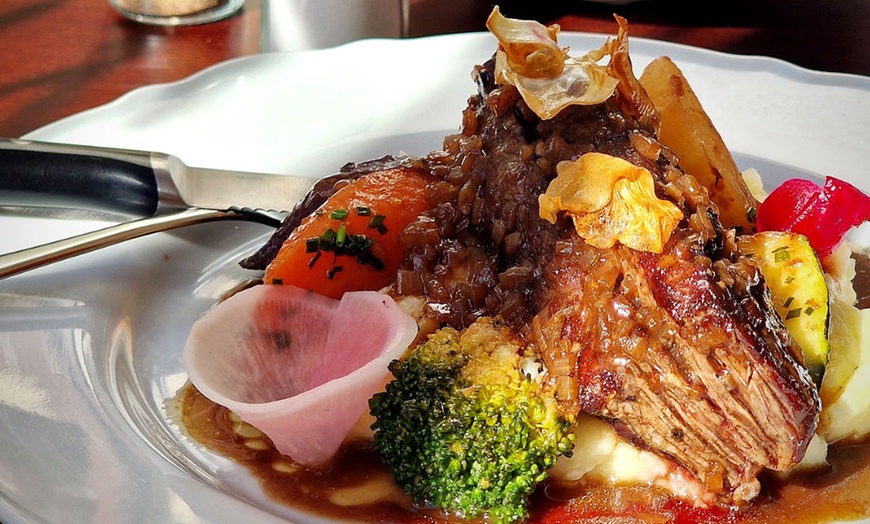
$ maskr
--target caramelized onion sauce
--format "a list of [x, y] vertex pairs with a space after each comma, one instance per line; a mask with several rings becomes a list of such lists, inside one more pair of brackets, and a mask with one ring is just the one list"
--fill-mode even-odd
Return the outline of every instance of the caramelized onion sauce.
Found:
[[[572, 522], [580, 523], [765, 524], [811, 524], [870, 517], [870, 441], [839, 444], [829, 447], [828, 457], [831, 467], [826, 471], [795, 475], [785, 480], [769, 475], [762, 478], [762, 493], [750, 507], [737, 511], [714, 508], [699, 508], [655, 488], [594, 485], [571, 488], [545, 484], [537, 490], [531, 502], [532, 523], [546, 524]], [[386, 468], [365, 442], [347, 443], [335, 459], [327, 465], [316, 470], [299, 467], [277, 452], [265, 437], [253, 438], [238, 433], [238, 423], [227, 409], [212, 403], [188, 383], [176, 398], [182, 424], [190, 436], [206, 447], [243, 465], [258, 479], [265, 493], [275, 501], [328, 518], [366, 522], [414, 524], [441, 521], [436, 517], [414, 509], [411, 503], [392, 482]], [[858, 274], [854, 283], [861, 305], [870, 306], [870, 256], [856, 256]]]
[[[582, 488], [569, 488], [552, 485], [541, 486], [532, 500], [532, 523], [575, 522], [581, 523], [628, 522], [690, 524], [704, 522], [719, 524], [751, 523], [756, 524], [790, 523], [805, 524], [855, 519], [870, 516], [870, 443], [837, 445], [829, 450], [830, 471], [796, 476], [784, 482], [772, 476], [762, 479], [763, 494], [748, 508], [735, 513], [720, 509], [699, 508], [652, 488], [587, 485]], [[204, 397], [194, 387], [187, 385], [179, 396], [182, 423], [191, 436], [206, 447], [243, 465], [258, 479], [265, 493], [278, 502], [326, 517], [371, 522], [417, 523], [436, 522], [436, 518], [415, 510], [392, 483], [384, 466], [365, 443], [349, 443], [329, 465], [317, 470], [296, 467], [271, 446], [251, 446], [250, 441], [236, 432], [229, 412]], [[358, 491], [380, 494], [375, 502], [367, 502], [364, 494], [354, 503], [352, 494]]]
[[870, 308], [870, 255], [864, 252], [853, 253], [853, 257], [856, 262], [855, 268], [856, 274], [853, 280], [853, 286], [857, 294], [857, 301], [856, 306], [860, 309]]
[[[204, 446], [243, 465], [258, 479], [264, 492], [273, 500], [323, 517], [364, 522], [401, 523], [436, 522], [423, 515], [414, 512], [410, 503], [390, 479], [389, 474], [377, 456], [366, 444], [354, 443], [346, 444], [335, 459], [321, 469], [306, 469], [293, 464], [270, 445], [261, 450], [256, 444], [252, 450], [249, 440], [237, 433], [229, 411], [206, 398], [188, 382], [177, 398], [181, 422], [189, 435]], [[365, 495], [357, 497], [364, 502], [357, 504], [343, 503], [339, 501], [353, 499], [354, 488], [364, 486], [367, 492], [384, 493], [382, 502], [364, 503]]]
[[704, 523], [717, 524], [775, 524], [779, 523], [814, 524], [843, 520], [852, 520], [870, 516], [870, 443], [838, 445], [830, 449], [828, 457], [831, 467], [830, 471], [802, 474], [783, 481], [771, 476], [762, 479], [762, 494], [747, 508], [737, 511], [714, 508], [699, 508], [648, 488], [628, 487], [587, 486], [579, 493], [560, 493], [552, 489], [547, 490], [548, 497], [538, 497], [534, 511], [537, 522], [638, 522], [684, 524]]

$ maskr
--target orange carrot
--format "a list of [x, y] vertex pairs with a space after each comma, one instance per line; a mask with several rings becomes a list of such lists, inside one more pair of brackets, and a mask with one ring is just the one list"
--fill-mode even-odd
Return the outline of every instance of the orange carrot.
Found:
[[294, 285], [337, 299], [346, 291], [376, 290], [394, 282], [399, 265], [405, 254], [399, 240], [399, 233], [427, 208], [428, 183], [430, 179], [425, 172], [409, 168], [396, 168], [370, 174], [350, 183], [333, 194], [317, 211], [302, 222], [284, 243], [275, 258], [266, 269], [264, 280], [266, 284], [283, 284]]

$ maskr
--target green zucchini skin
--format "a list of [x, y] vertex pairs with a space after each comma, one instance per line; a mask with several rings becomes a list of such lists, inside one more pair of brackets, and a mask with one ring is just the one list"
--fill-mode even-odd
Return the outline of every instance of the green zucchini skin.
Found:
[[777, 311], [789, 333], [801, 349], [805, 366], [816, 384], [820, 384], [828, 359], [829, 344], [828, 333], [830, 319], [829, 294], [822, 267], [816, 254], [806, 237], [797, 233], [769, 231], [738, 237], [738, 246], [742, 254], [750, 257], [759, 265]]

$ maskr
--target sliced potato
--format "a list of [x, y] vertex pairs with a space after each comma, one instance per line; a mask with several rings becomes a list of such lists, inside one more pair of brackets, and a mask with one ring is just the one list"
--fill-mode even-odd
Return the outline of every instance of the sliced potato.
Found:
[[832, 254], [821, 260], [825, 269], [830, 297], [829, 358], [820, 389], [820, 395], [823, 407], [818, 430], [830, 443], [845, 439], [861, 438], [870, 432], [870, 309], [860, 309], [856, 308], [857, 296], [853, 286], [856, 270], [852, 250], [844, 242]]
[[870, 431], [870, 310], [864, 308], [860, 310], [836, 297], [832, 302], [832, 311], [830, 333], [830, 360], [822, 381], [820, 392], [823, 407], [820, 419], [819, 431], [829, 443], [841, 440], [864, 438]]
[[759, 264], [777, 311], [787, 329], [802, 351], [805, 365], [816, 384], [820, 383], [828, 359], [829, 345], [827, 336], [829, 320], [828, 289], [820, 262], [805, 236], [794, 233], [769, 231], [738, 237], [738, 246], [741, 252], [751, 257]]
[[693, 176], [708, 189], [711, 199], [719, 207], [720, 219], [724, 226], [745, 233], [753, 231], [757, 205], [723, 140], [681, 71], [668, 57], [661, 57], [648, 64], [640, 78], [640, 82], [661, 116], [660, 141], [677, 155], [680, 166], [685, 172]]

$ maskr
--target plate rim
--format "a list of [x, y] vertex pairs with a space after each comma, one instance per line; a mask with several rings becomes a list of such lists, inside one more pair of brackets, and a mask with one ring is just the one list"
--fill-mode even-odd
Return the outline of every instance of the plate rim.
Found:
[[[433, 35], [409, 38], [371, 38], [358, 40], [326, 48], [297, 51], [274, 51], [236, 57], [218, 62], [177, 80], [155, 83], [136, 87], [103, 104], [64, 117], [23, 134], [22, 139], [43, 139], [44, 135], [49, 138], [63, 128], [84, 118], [91, 118], [115, 107], [127, 103], [128, 99], [142, 96], [142, 93], [180, 88], [219, 72], [246, 64], [253, 64], [279, 56], [340, 53], [344, 49], [367, 45], [390, 46], [416, 42], [436, 42], [440, 40], [459, 40], [485, 38], [496, 41], [488, 31], [471, 32]], [[870, 76], [841, 72], [823, 71], [801, 66], [781, 58], [758, 54], [739, 54], [687, 44], [644, 37], [637, 37], [629, 35], [630, 52], [634, 49], [633, 44], [671, 49], [689, 57], [715, 56], [724, 61], [751, 66], [741, 70], [767, 70], [765, 66], [774, 66], [774, 72], [799, 82], [858, 89], [870, 92]], [[611, 34], [579, 31], [562, 31], [559, 35], [571, 39], [599, 39], [603, 42]]]
[[[477, 32], [423, 37], [405, 40], [397, 39], [374, 39], [353, 42], [326, 49], [296, 52], [275, 52], [239, 57], [215, 64], [186, 77], [174, 81], [138, 87], [107, 103], [64, 118], [25, 134], [23, 138], [44, 140], [64, 133], [67, 128], [89, 120], [102, 118], [143, 96], [182, 91], [193, 83], [207, 80], [212, 76], [218, 76], [236, 68], [244, 69], [249, 64], [267, 63], [273, 60], [279, 62], [287, 56], [314, 53], [319, 55], [340, 53], [350, 47], [404, 45], [408, 42], [418, 42], [407, 45], [434, 45], [443, 39], [462, 40], [484, 38], [496, 42], [489, 33]], [[801, 67], [781, 59], [760, 55], [739, 55], [682, 44], [638, 37], [630, 37], [630, 44], [634, 53], [638, 46], [671, 51], [676, 55], [675, 60], [691, 60], [700, 61], [713, 55], [720, 62], [725, 61], [730, 66], [743, 71], [747, 68], [777, 75], [798, 83], [812, 83], [826, 87], [833, 86], [850, 89], [857, 89], [870, 95], [870, 77], [845, 73], [837, 73], [818, 71]], [[566, 32], [560, 34], [573, 40], [603, 41], [611, 35], [603, 33]], [[4, 516], [4, 505], [0, 503], [0, 517]], [[469, 95], [474, 88], [468, 83]], [[480, 62], [489, 57], [480, 57]], [[460, 114], [455, 116], [458, 123]], [[0, 215], [0, 223], [5, 219]]]

